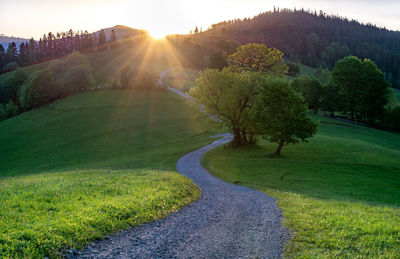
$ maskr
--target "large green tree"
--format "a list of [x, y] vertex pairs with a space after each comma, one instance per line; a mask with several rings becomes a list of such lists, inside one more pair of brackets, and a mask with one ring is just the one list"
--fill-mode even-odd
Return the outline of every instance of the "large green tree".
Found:
[[316, 114], [321, 107], [323, 99], [324, 90], [322, 85], [319, 80], [315, 78], [311, 78], [307, 75], [304, 75], [298, 78], [297, 78], [292, 81], [292, 86], [294, 90], [301, 94], [308, 105], [309, 108]]
[[256, 85], [262, 76], [262, 74], [253, 72], [245, 71], [236, 73], [226, 68], [221, 71], [214, 69], [208, 69], [200, 73], [200, 77], [196, 81], [195, 87], [191, 88], [189, 94], [195, 101], [204, 106], [206, 112], [219, 118], [224, 125], [229, 128], [234, 136], [232, 146], [235, 147], [246, 144], [254, 143], [255, 130], [253, 123], [250, 119], [252, 115], [255, 98], [257, 94]]
[[236, 52], [228, 57], [228, 67], [233, 71], [237, 72], [246, 71], [250, 71], [261, 72], [276, 76], [284, 76], [288, 71], [288, 67], [285, 63], [283, 58], [283, 54], [280, 50], [273, 48], [274, 49], [269, 48], [263, 44], [257, 44], [256, 43], [244, 45], [239, 47]]
[[293, 144], [301, 142], [305, 142], [317, 132], [317, 125], [313, 120], [309, 118], [307, 111], [307, 107], [300, 95], [291, 88], [289, 81], [279, 78], [265, 77], [258, 84], [258, 94], [255, 107], [254, 119], [258, 126], [260, 133], [268, 140], [279, 144], [273, 156], [280, 157], [282, 147], [288, 144]]
[[386, 80], [382, 71], [369, 59], [364, 59], [363, 61], [356, 57], [351, 56], [342, 59], [337, 62], [332, 72], [332, 79], [334, 83], [343, 97], [343, 103], [342, 112], [349, 114], [351, 119], [365, 120], [371, 123], [375, 122], [383, 112], [384, 108], [388, 101], [388, 96], [387, 98], [389, 84]]

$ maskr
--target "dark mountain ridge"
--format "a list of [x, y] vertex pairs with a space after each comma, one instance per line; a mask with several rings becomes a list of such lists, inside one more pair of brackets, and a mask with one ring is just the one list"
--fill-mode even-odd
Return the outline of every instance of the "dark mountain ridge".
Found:
[[239, 19], [227, 21], [212, 25], [207, 31], [193, 35], [196, 40], [205, 44], [214, 43], [220, 39], [234, 39], [243, 44], [252, 42], [263, 43], [270, 47], [276, 47], [283, 51], [285, 56], [293, 60], [299, 60], [304, 64], [316, 67], [323, 67], [332, 68], [336, 61], [345, 56], [352, 55], [373, 60], [385, 72], [388, 79], [395, 87], [400, 88], [400, 32], [377, 27], [371, 24], [363, 24], [357, 21], [337, 16], [328, 15], [323, 12], [283, 9], [262, 13], [252, 18]]

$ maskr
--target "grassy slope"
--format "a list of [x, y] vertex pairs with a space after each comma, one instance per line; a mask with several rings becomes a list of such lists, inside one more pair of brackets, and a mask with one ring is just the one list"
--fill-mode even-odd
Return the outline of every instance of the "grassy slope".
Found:
[[294, 232], [294, 237], [287, 247], [286, 257], [341, 257], [400, 258], [400, 135], [348, 124], [321, 117], [320, 132], [307, 144], [287, 146], [283, 150], [284, 159], [271, 159], [266, 156], [276, 148], [276, 144], [262, 143], [259, 147], [233, 150], [221, 148], [206, 155], [203, 162], [212, 173], [226, 181], [244, 185], [261, 190], [277, 198], [279, 205], [283, 209], [286, 220], [285, 224]]
[[4, 176], [33, 173], [52, 170], [83, 168], [141, 168], [174, 169], [176, 160], [186, 151], [202, 145], [208, 141], [205, 137], [210, 134], [204, 121], [197, 121], [185, 102], [171, 93], [162, 91], [122, 91], [98, 91], [85, 93], [70, 97], [43, 108], [36, 109], [0, 123], [0, 153], [8, 155], [0, 157], [0, 176]]
[[167, 172], [174, 170], [177, 159], [184, 153], [208, 143], [210, 132], [206, 122], [195, 117], [185, 101], [166, 91], [142, 91], [116, 90], [87, 92], [58, 101], [51, 105], [30, 111], [0, 123], [0, 218], [0, 257], [30, 255], [45, 255], [56, 256], [59, 248], [80, 247], [90, 241], [112, 231], [125, 227], [156, 219], [198, 198], [199, 192], [192, 182], [176, 173]]
[[41, 258], [46, 255], [57, 258], [60, 250], [74, 247], [79, 248], [90, 240], [97, 239], [108, 233], [163, 217], [179, 208], [188, 204], [200, 196], [200, 192], [194, 184], [188, 179], [172, 172], [143, 170], [87, 170], [83, 171], [68, 171], [60, 173], [34, 175], [27, 177], [18, 177], [0, 181], [0, 230], [0, 258], [14, 258], [18, 257]]

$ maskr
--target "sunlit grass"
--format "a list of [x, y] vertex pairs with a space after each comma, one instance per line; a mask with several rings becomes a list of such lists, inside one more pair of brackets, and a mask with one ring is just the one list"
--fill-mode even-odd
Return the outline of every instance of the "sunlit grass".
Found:
[[228, 149], [220, 148], [207, 154], [202, 162], [210, 172], [223, 180], [261, 190], [276, 198], [285, 215], [285, 223], [293, 232], [293, 238], [287, 245], [286, 257], [301, 258], [400, 258], [400, 135], [315, 116], [321, 120], [319, 133], [307, 144], [287, 146], [282, 151], [284, 159], [272, 159], [267, 156], [274, 151], [277, 145], [263, 142], [257, 147], [252, 148]]
[[147, 91], [111, 90], [84, 93], [61, 100], [49, 106], [33, 110], [0, 123], [0, 153], [5, 155], [0, 156], [0, 177], [5, 176], [37, 173], [45, 171], [96, 168], [113, 168], [118, 169], [143, 168], [175, 170], [176, 160], [186, 152], [206, 144], [212, 141], [207, 137], [215, 133], [206, 120], [199, 119], [182, 98], [178, 97], [167, 91]]
[[142, 223], [158, 219], [199, 198], [200, 192], [196, 186], [188, 179], [176, 173], [161, 171], [139, 170], [86, 170], [84, 171], [68, 171], [60, 173], [42, 174], [25, 177], [16, 177], [0, 180], [0, 258], [7, 258], [26, 257], [33, 258], [43, 258], [44, 256], [59, 257], [61, 250], [68, 248], [80, 248], [89, 241], [101, 238], [106, 234], [131, 226], [136, 226]]
[[177, 159], [187, 152], [213, 141], [208, 137], [217, 132], [210, 125], [207, 119], [198, 118], [185, 101], [169, 92], [161, 90], [152, 91], [110, 90], [83, 93], [60, 100], [48, 106], [33, 110], [7, 120], [0, 122], [0, 198], [0, 258], [15, 257], [40, 258], [47, 255], [55, 257], [64, 249], [82, 247], [90, 241], [127, 227], [158, 219], [198, 198], [200, 193], [193, 183], [185, 177], [168, 171], [175, 171]]

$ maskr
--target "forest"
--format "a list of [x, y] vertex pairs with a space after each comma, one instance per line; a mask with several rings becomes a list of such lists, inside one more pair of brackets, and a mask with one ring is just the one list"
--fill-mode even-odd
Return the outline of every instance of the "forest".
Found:
[[331, 69], [339, 59], [351, 55], [356, 56], [362, 59], [367, 58], [375, 62], [385, 74], [388, 81], [396, 88], [400, 88], [400, 32], [392, 31], [369, 24], [365, 24], [339, 16], [329, 15], [321, 11], [279, 9], [274, 7], [274, 11], [261, 13], [253, 18], [237, 19], [212, 25], [208, 30], [192, 34], [191, 38], [200, 44], [212, 46], [221, 39], [234, 39], [242, 44], [251, 43], [261, 43], [282, 50], [286, 58], [314, 67], [321, 67]]
[[[113, 29], [109, 39], [107, 39], [104, 29], [101, 30], [97, 33], [89, 33], [87, 30], [74, 32], [71, 28], [70, 31], [44, 34], [37, 42], [32, 38], [26, 42], [22, 42], [18, 47], [14, 42], [10, 43], [6, 49], [0, 44], [0, 74], [14, 70], [20, 66], [26, 66], [41, 62], [46, 61], [65, 56], [75, 51], [87, 52], [101, 50], [116, 47], [121, 41], [117, 41], [116, 33]], [[132, 38], [126, 38], [121, 40], [125, 45], [129, 45], [134, 43]], [[141, 36], [146, 37], [146, 35], [140, 35]]]

